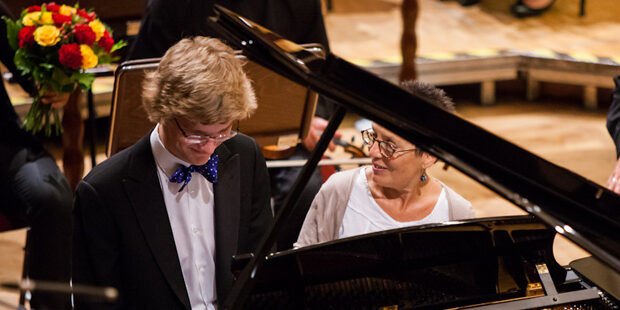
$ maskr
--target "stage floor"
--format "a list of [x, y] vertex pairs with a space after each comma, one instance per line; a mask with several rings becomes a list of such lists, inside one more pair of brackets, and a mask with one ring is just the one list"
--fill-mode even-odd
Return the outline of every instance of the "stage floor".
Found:
[[[620, 57], [620, 39], [616, 33], [620, 33], [620, 8], [615, 0], [586, 0], [585, 17], [579, 17], [579, 0], [557, 0], [547, 13], [539, 17], [524, 19], [514, 18], [508, 10], [514, 0], [481, 0], [479, 4], [468, 7], [461, 7], [456, 0], [419, 0], [420, 11], [416, 27], [418, 39], [418, 55], [511, 49], [526, 51], [546, 49], [563, 53], [590, 55], [602, 57]], [[325, 18], [328, 35], [333, 52], [347, 59], [400, 59], [400, 49], [399, 45], [402, 26], [400, 14], [400, 4], [402, 0], [333, 0], [333, 10], [327, 14]]]

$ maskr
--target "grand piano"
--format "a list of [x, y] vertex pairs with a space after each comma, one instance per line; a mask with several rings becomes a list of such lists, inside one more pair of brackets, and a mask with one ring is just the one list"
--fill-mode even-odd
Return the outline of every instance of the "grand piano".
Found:
[[[234, 257], [237, 279], [230, 294], [217, 305], [221, 309], [426, 309], [450, 308], [463, 309], [614, 309], [620, 308], [620, 196], [582, 177], [551, 163], [452, 114], [448, 113], [332, 54], [317, 55], [218, 5], [210, 20], [230, 44], [242, 50], [249, 59], [337, 101], [339, 106], [288, 197], [284, 207], [279, 210], [273, 230], [262, 241], [257, 252]], [[530, 215], [468, 220], [397, 229], [332, 241], [303, 248], [274, 253], [270, 252], [282, 225], [294, 212], [294, 203], [347, 110], [371, 119], [429, 152], [526, 211]], [[593, 255], [573, 262], [568, 266], [560, 266], [553, 257], [552, 245], [555, 234], [562, 234]]]

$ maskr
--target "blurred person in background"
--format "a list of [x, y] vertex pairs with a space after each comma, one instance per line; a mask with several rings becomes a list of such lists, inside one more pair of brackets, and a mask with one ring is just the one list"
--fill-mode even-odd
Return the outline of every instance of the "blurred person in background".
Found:
[[[30, 279], [66, 283], [68, 288], [70, 275], [71, 241], [71, 216], [73, 193], [66, 178], [59, 169], [54, 158], [46, 151], [42, 141], [22, 128], [21, 121], [15, 111], [5, 88], [4, 83], [0, 83], [0, 217], [5, 216], [9, 223], [3, 223], [14, 227], [30, 226], [27, 248], [28, 260], [24, 262], [27, 269], [27, 275]], [[17, 70], [14, 61], [15, 52], [8, 44], [6, 23], [0, 19], [0, 60], [23, 89], [31, 95], [35, 92], [34, 82]], [[44, 293], [34, 290], [30, 306], [37, 309], [70, 309], [69, 296], [55, 293]], [[57, 94], [50, 91], [42, 101], [55, 107], [61, 107], [67, 103], [69, 94]], [[0, 15], [12, 18], [11, 14], [5, 4], [0, 1]]]

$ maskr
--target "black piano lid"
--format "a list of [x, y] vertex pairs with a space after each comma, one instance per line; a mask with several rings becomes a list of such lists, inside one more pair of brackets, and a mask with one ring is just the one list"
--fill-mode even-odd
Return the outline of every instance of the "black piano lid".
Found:
[[[256, 284], [249, 302], [255, 309], [329, 309], [328, 304], [333, 308], [366, 309], [378, 309], [385, 305], [398, 304], [406, 308], [449, 308], [525, 296], [529, 276], [533, 274], [534, 264], [545, 263], [556, 283], [562, 283], [566, 275], [566, 270], [554, 261], [552, 247], [555, 232], [531, 215], [467, 220], [405, 227], [345, 238], [292, 250], [271, 254], [256, 276]], [[236, 267], [245, 266], [248, 256], [235, 260]], [[373, 291], [365, 299], [362, 291]], [[304, 291], [303, 297], [294, 293], [300, 290]]]
[[[259, 276], [260, 290], [272, 289], [268, 286], [286, 287], [291, 281], [286, 281], [293, 277], [304, 277], [305, 284], [312, 283], [314, 279], [324, 282], [357, 277], [360, 272], [373, 274], [372, 270], [383, 269], [394, 270], [421, 269], [454, 263], [473, 262], [492, 265], [497, 261], [496, 256], [507, 256], [519, 257], [530, 262], [544, 262], [560, 281], [564, 280], [566, 272], [553, 258], [552, 247], [555, 234], [547, 226], [531, 215], [479, 218], [442, 223], [436, 223], [398, 228], [344, 238], [305, 247], [270, 254], [268, 258], [269, 264], [264, 265], [269, 270], [262, 270]], [[402, 264], [405, 268], [393, 268], [394, 264]], [[487, 262], [491, 256], [491, 263]]]
[[231, 45], [241, 49], [248, 58], [302, 85], [307, 85], [316, 91], [338, 101], [342, 106], [378, 123], [436, 156], [540, 219], [614, 269], [620, 272], [620, 241], [617, 236], [620, 229], [620, 196], [570, 171], [545, 160], [453, 114], [449, 113], [354, 65], [330, 53], [322, 58], [228, 10], [216, 5], [215, 16], [210, 19]]

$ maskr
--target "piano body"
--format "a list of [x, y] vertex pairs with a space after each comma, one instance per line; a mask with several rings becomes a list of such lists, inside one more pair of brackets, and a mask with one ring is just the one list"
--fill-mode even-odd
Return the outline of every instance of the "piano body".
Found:
[[[224, 8], [216, 6], [215, 15], [210, 19], [230, 44], [242, 50], [249, 59], [287, 78], [339, 102], [339, 107], [288, 197], [284, 207], [278, 212], [273, 230], [263, 241], [256, 253], [235, 257], [238, 276], [230, 295], [219, 304], [220, 309], [382, 309], [455, 308], [498, 309], [618, 309], [620, 296], [620, 196], [584, 178], [545, 160], [417, 97], [331, 54], [317, 55]], [[405, 228], [349, 238], [277, 253], [270, 253], [282, 224], [293, 213], [292, 206], [342, 119], [347, 109], [376, 122], [431, 153], [528, 212], [527, 216], [478, 219]], [[559, 266], [554, 260], [551, 246], [556, 233], [562, 234], [591, 253], [592, 257], [575, 261], [568, 267]]]
[[[532, 216], [516, 216], [487, 219], [476, 219], [458, 223], [425, 225], [381, 232], [344, 239], [270, 255], [258, 274], [256, 284], [247, 304], [249, 309], [417, 309], [460, 308], [474, 305], [480, 309], [519, 309], [544, 308], [556, 305], [570, 306], [577, 309], [616, 309], [617, 299], [576, 274], [573, 270], [566, 270], [554, 261], [552, 247], [555, 232]], [[589, 264], [589, 258], [582, 261]]]

